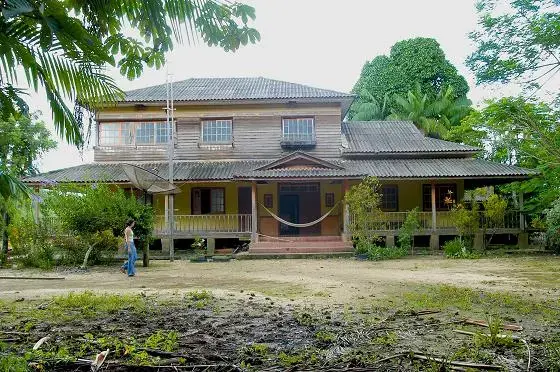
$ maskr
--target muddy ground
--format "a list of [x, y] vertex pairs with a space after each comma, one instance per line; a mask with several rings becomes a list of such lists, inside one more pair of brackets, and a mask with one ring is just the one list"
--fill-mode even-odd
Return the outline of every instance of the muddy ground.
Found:
[[[259, 371], [306, 370], [477, 370], [481, 368], [526, 371], [528, 366], [534, 371], [558, 370], [560, 366], [560, 259], [548, 256], [473, 260], [447, 260], [431, 257], [379, 262], [360, 262], [346, 259], [317, 260], [242, 261], [223, 263], [156, 262], [150, 269], [139, 268], [139, 276], [130, 280], [112, 268], [95, 268], [85, 273], [67, 269], [47, 274], [28, 270], [0, 270], [0, 277], [33, 277], [37, 275], [66, 279], [59, 280], [0, 279], [0, 369], [16, 372], [41, 368], [47, 371], [90, 371], [89, 361], [101, 350], [111, 350], [103, 371], [170, 370], [236, 370]], [[35, 342], [48, 334], [50, 338], [36, 351], [31, 350]], [[465, 319], [486, 321], [491, 328], [465, 323]], [[520, 327], [521, 331], [503, 330], [504, 325]]]

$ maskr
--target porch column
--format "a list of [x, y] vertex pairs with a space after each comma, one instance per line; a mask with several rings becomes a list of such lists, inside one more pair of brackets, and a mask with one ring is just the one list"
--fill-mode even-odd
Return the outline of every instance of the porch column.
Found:
[[[350, 221], [349, 210], [348, 205], [344, 204], [343, 207], [343, 241], [348, 241], [352, 239], [349, 235], [349, 229]], [[343, 201], [346, 195], [349, 190], [349, 181], [345, 179], [343, 183], [342, 197]]]
[[[169, 206], [168, 197], [167, 193], [164, 197], [164, 228], [161, 230], [168, 232], [169, 224]], [[161, 239], [162, 249], [162, 253], [167, 255], [170, 251], [170, 239], [168, 238], [163, 238]], [[165, 234], [168, 236], [170, 235]]]
[[431, 184], [431, 196], [432, 218], [432, 232], [430, 238], [430, 250], [439, 250], [439, 236], [436, 232], [437, 228], [437, 219], [436, 214], [437, 210], [436, 205], [436, 189], [435, 184], [433, 181]]
[[437, 210], [436, 205], [436, 190], [435, 183], [432, 182], [431, 187], [431, 198], [432, 218], [432, 231], [436, 232], [436, 227], [437, 221], [436, 214]]
[[256, 181], [252, 181], [252, 191], [251, 195], [252, 199], [252, 216], [251, 221], [252, 225], [251, 232], [252, 230], [251, 237], [251, 241], [254, 242], [258, 242], [258, 233], [257, 228], [258, 230], [257, 209], [257, 185]]
[[519, 192], [519, 208], [520, 212], [519, 219], [519, 223], [520, 231], [518, 235], [518, 245], [520, 249], [528, 249], [529, 247], [529, 235], [527, 231], [526, 233], [526, 224], [525, 217], [522, 212], [524, 199], [523, 192]]

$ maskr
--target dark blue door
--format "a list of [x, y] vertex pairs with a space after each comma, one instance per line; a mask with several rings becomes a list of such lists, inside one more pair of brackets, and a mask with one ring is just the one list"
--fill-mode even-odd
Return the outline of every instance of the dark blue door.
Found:
[[[299, 195], [285, 194], [280, 194], [279, 199], [279, 216], [283, 219], [289, 222], [295, 223], [299, 223]], [[299, 235], [299, 228], [290, 226], [279, 222], [280, 226], [280, 235], [285, 235], [294, 236]]]

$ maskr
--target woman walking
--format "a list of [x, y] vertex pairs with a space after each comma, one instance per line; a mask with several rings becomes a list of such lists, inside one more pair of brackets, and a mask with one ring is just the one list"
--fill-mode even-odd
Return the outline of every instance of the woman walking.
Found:
[[137, 257], [137, 253], [136, 248], [134, 244], [134, 234], [132, 229], [135, 225], [135, 221], [133, 219], [129, 219], [126, 224], [126, 227], [124, 231], [125, 239], [125, 245], [127, 249], [128, 255], [128, 260], [122, 265], [120, 269], [123, 273], [127, 273], [129, 277], [135, 276], [136, 272], [135, 268], [135, 264]]

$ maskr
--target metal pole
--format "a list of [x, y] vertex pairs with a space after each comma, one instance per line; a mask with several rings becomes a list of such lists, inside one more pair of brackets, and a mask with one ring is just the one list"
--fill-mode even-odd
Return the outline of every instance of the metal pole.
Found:
[[[167, 75], [167, 116], [166, 114], [169, 138], [168, 149], [168, 158], [169, 182], [173, 185], [174, 177], [173, 163], [174, 153], [174, 118], [173, 87], [173, 81], [171, 77], [171, 80], [169, 72]], [[170, 261], [174, 261], [174, 195], [169, 193], [168, 197], [169, 227]]]

